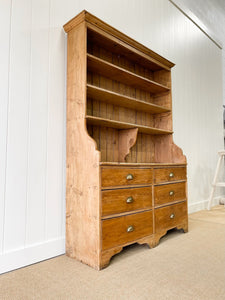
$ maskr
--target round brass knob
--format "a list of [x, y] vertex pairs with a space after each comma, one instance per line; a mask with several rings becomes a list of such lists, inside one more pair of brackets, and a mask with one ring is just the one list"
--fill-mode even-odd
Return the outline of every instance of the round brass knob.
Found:
[[128, 227], [127, 230], [128, 234], [130, 232], [132, 232], [134, 231], [134, 227], [132, 225]]
[[174, 173], [172, 171], [169, 175], [170, 178], [174, 177]]
[[172, 213], [170, 216], [170, 219], [173, 219], [175, 216], [176, 215]]
[[133, 179], [133, 175], [132, 174], [128, 174], [126, 177], [127, 180], [132, 180]]
[[169, 193], [170, 196], [173, 196], [174, 195], [174, 191], [172, 189]]
[[129, 203], [127, 204], [132, 203], [133, 203], [134, 200], [132, 196], [131, 196], [126, 199], [126, 203]]

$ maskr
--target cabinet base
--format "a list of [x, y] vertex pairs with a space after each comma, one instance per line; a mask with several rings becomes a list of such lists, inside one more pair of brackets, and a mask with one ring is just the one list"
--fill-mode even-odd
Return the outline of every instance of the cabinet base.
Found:
[[[173, 228], [169, 228], [165, 230], [163, 230], [154, 234], [132, 242], [133, 243], [126, 244], [122, 246], [114, 247], [114, 248], [103, 251], [101, 255], [100, 264], [99, 270], [100, 270], [108, 266], [112, 257], [117, 254], [121, 252], [125, 246], [136, 243], [141, 244], [146, 244], [150, 247], [148, 248], [153, 248], [157, 246], [158, 245], [161, 238], [162, 237], [167, 234], [167, 231]], [[186, 221], [180, 224], [175, 227], [176, 228], [179, 230], [182, 229], [184, 233], [188, 232], [188, 222]]]

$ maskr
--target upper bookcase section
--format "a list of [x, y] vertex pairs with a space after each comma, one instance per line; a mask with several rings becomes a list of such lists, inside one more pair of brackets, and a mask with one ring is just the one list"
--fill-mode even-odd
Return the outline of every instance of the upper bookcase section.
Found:
[[141, 44], [109, 25], [88, 12], [84, 10], [83, 11], [64, 25], [64, 29], [67, 33], [84, 21], [86, 22], [87, 28], [88, 39], [111, 51], [115, 53], [122, 53], [129, 59], [154, 71], [167, 70], [169, 71], [174, 65], [173, 63]]

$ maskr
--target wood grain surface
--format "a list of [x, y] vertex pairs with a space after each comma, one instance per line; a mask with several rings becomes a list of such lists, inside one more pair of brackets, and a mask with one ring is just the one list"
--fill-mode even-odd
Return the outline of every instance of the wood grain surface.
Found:
[[[152, 182], [152, 169], [129, 168], [102, 168], [102, 187], [118, 186], [127, 185], [138, 185], [143, 184], [141, 185], [147, 184], [151, 184]], [[134, 179], [127, 179], [127, 175], [131, 175], [130, 177]]]
[[[153, 226], [152, 221], [152, 211], [145, 212], [126, 216], [102, 221], [102, 251], [116, 246], [122, 245], [128, 242], [134, 241], [138, 239], [151, 234]], [[131, 225], [135, 229], [131, 232], [126, 232]]]
[[186, 168], [184, 167], [179, 167], [175, 168], [172, 167], [168, 168], [154, 169], [154, 181], [155, 183], [168, 182], [182, 180], [186, 180]]
[[180, 183], [172, 183], [164, 185], [155, 186], [154, 189], [154, 204], [155, 206], [164, 204], [176, 201], [186, 200], [186, 182], [182, 182]]
[[155, 218], [155, 231], [158, 232], [167, 230], [173, 228], [187, 220], [187, 205], [186, 200], [185, 202], [168, 206], [161, 208], [156, 209], [154, 210]]
[[[140, 188], [120, 189], [119, 189], [104, 191], [102, 191], [102, 216], [130, 211], [141, 209], [151, 208], [152, 204], [152, 187], [144, 187]], [[132, 197], [132, 198], [129, 202], [129, 198]]]

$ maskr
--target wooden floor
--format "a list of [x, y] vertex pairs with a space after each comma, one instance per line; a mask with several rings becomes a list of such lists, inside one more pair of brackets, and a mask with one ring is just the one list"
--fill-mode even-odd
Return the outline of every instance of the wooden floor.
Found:
[[107, 299], [138, 300], [142, 299], [163, 300], [169, 299], [174, 300], [225, 300], [225, 206], [218, 206], [209, 211], [202, 211], [189, 215], [189, 232], [184, 234], [174, 230], [162, 239], [158, 247], [150, 250], [146, 246], [136, 245], [128, 247], [122, 252], [113, 258], [109, 267], [101, 271], [96, 271], [91, 268], [63, 255], [28, 267], [4, 274], [0, 276], [0, 299], [20, 300], [47, 299], [76, 300], [80, 299], [103, 300]]

